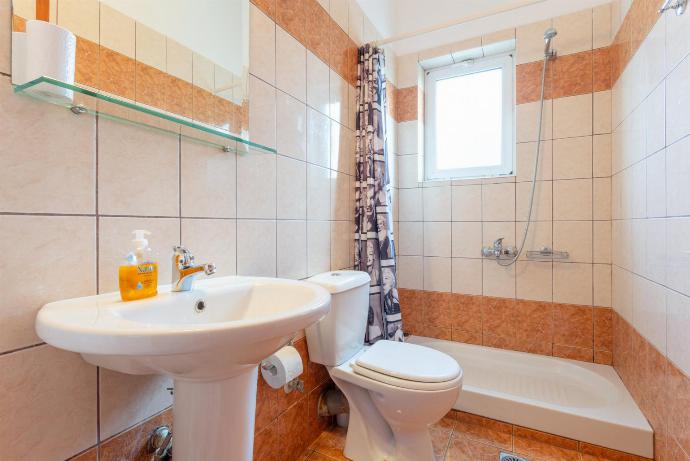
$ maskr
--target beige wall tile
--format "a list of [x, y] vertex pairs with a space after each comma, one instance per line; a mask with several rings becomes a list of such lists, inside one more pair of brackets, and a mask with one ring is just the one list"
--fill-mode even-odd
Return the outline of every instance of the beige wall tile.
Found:
[[181, 144], [181, 216], [191, 217], [233, 218], [236, 214], [236, 167], [237, 155], [223, 152], [217, 148], [208, 146], [184, 139]]
[[558, 17], [553, 20], [553, 26], [558, 30], [558, 34], [554, 40], [554, 48], [558, 51], [559, 55], [564, 55], [587, 51], [592, 49], [593, 31], [592, 33], [593, 22], [592, 9], [587, 9], [582, 11], [563, 16]]
[[482, 295], [482, 265], [483, 263], [481, 259], [452, 258], [452, 292], [472, 295]]
[[322, 114], [329, 115], [330, 81], [330, 73], [328, 65], [322, 61], [315, 55], [311, 52], [307, 51], [306, 97], [307, 103], [310, 107], [318, 111]]
[[554, 210], [554, 220], [591, 220], [593, 207], [592, 198], [592, 179], [578, 179], [576, 180], [564, 180], [554, 181], [553, 186]]
[[611, 264], [611, 246], [612, 226], [611, 221], [593, 221], [593, 261], [596, 263], [600, 263]]
[[507, 267], [500, 266], [493, 260], [485, 260], [483, 262], [483, 295], [486, 296], [508, 298], [515, 298], [516, 294], [516, 270], [515, 265]]
[[364, 44], [364, 13], [361, 7], [356, 0], [349, 0], [348, 36], [358, 45]]
[[193, 52], [188, 48], [169, 38], [166, 38], [166, 69], [169, 74], [189, 83], [193, 83]]
[[418, 82], [418, 53], [413, 53], [397, 57], [396, 61], [397, 67], [397, 84], [398, 88], [405, 88], [417, 86]]
[[554, 262], [554, 302], [572, 304], [591, 305], [593, 301], [593, 289], [592, 264], [574, 263], [564, 263]]
[[0, 418], [0, 451], [7, 460], [30, 460], [67, 459], [95, 444], [97, 440], [96, 368], [86, 363], [79, 355], [45, 345], [0, 356], [0, 387], [3, 391], [0, 395], [0, 412], [6, 417]]
[[[540, 108], [540, 102], [535, 102], [531, 103], [521, 104], [516, 106], [516, 138], [518, 143], [532, 142], [537, 140], [538, 119]], [[541, 139], [546, 140], [552, 139], [553, 135], [553, 102], [547, 99], [544, 104]]]
[[413, 189], [399, 189], [399, 221], [423, 221], [422, 188], [417, 188]]
[[237, 157], [237, 218], [243, 218], [276, 219], [276, 179], [277, 173], [276, 156], [253, 150]]
[[277, 149], [279, 153], [298, 159], [302, 160], [306, 159], [307, 143], [307, 122], [306, 105], [300, 101], [283, 92], [279, 91], [277, 94], [277, 107], [276, 111], [277, 119], [276, 123], [277, 137]]
[[611, 91], [593, 92], [593, 130], [594, 134], [602, 134], [611, 133], [612, 129], [612, 106]]
[[[553, 201], [552, 181], [537, 181], [534, 193], [534, 200], [531, 217], [533, 221], [552, 221]], [[516, 185], [516, 219], [519, 221], [527, 221], [530, 211], [530, 200], [532, 192], [532, 182], [523, 182]]]
[[553, 135], [555, 139], [582, 136], [588, 136], [592, 135], [593, 117], [593, 98], [591, 93], [583, 95], [567, 97], [554, 100], [553, 115]]
[[593, 303], [595, 306], [606, 307], [611, 307], [611, 289], [612, 285], [611, 270], [611, 265], [607, 264], [593, 264]]
[[130, 58], [134, 59], [136, 55], [136, 40], [135, 23], [134, 19], [112, 8], [105, 4], [101, 3], [100, 8], [100, 45], [117, 52]]
[[[537, 142], [517, 143], [516, 153], [517, 163], [517, 170], [516, 179], [518, 182], [527, 181], [532, 181], [534, 175], [535, 161]], [[543, 141], [540, 145], [539, 162], [537, 176], [537, 180], [551, 180], [553, 176], [553, 141]]]
[[330, 118], [346, 126], [349, 112], [348, 103], [348, 86], [344, 79], [338, 75], [335, 71], [331, 70], [330, 73]]
[[326, 220], [330, 219], [331, 200], [330, 202], [331, 173], [330, 170], [313, 165], [307, 165], [307, 218], [310, 220]]
[[668, 356], [686, 375], [690, 375], [690, 343], [687, 339], [687, 332], [690, 327], [690, 299], [687, 297], [669, 290], [667, 299], [668, 303]]
[[605, 177], [611, 175], [612, 165], [612, 142], [611, 135], [595, 135], [593, 138], [593, 177]]
[[310, 276], [330, 270], [331, 245], [330, 236], [330, 223], [327, 221], [309, 221], [307, 224], [307, 264], [308, 276]]
[[482, 245], [482, 222], [454, 222], [452, 225], [452, 256], [464, 258], [480, 258]]
[[243, 219], [237, 221], [237, 271], [238, 275], [275, 277], [277, 272], [276, 261], [276, 221], [272, 220], [247, 220]]
[[[543, 221], [539, 222], [534, 222], [530, 223], [527, 237], [525, 241], [525, 248], [519, 259], [528, 261], [527, 255], [527, 251], [534, 250], [539, 250], [545, 247], [553, 248], [556, 250], [560, 250], [560, 248], [555, 248], [553, 242], [553, 223], [550, 221]], [[525, 222], [517, 222], [515, 234], [517, 238], [521, 239], [524, 234], [524, 230], [527, 223]], [[520, 240], [515, 243], [520, 243]]]
[[[97, 0], [60, 0], [57, 5], [58, 11], [58, 24], [74, 33], [76, 35], [95, 43], [99, 43], [100, 39], [100, 2]], [[26, 3], [33, 3], [35, 7], [35, 2], [31, 1]]]
[[396, 235], [396, 251], [398, 255], [407, 256], [414, 256], [423, 255], [423, 223], [419, 222], [401, 222], [399, 225], [399, 229]]
[[99, 142], [98, 151], [98, 191], [99, 213], [116, 215], [163, 216], [179, 216], [179, 138], [171, 135], [165, 136], [148, 129], [119, 123], [106, 119], [100, 119], [98, 127]]
[[301, 161], [292, 159], [284, 156], [277, 156], [277, 215], [278, 219], [306, 219], [307, 213], [307, 164]]
[[610, 3], [593, 8], [593, 48], [595, 49], [609, 46], [613, 38], [614, 32], [612, 32], [612, 7]]
[[451, 292], [451, 257], [424, 257], [424, 274], [423, 278], [424, 282], [424, 290], [432, 291]]
[[467, 186], [452, 186], [452, 221], [482, 221], [482, 185], [469, 185]]
[[354, 264], [352, 250], [352, 225], [347, 221], [333, 221], [331, 224], [331, 270], [351, 269]]
[[280, 27], [276, 27], [276, 87], [303, 102], [306, 102], [306, 48], [289, 34]]
[[[197, 264], [213, 263], [217, 267], [214, 276], [236, 275], [236, 221], [231, 219], [182, 219], [181, 226], [181, 244], [189, 249], [194, 254]], [[207, 277], [203, 274], [197, 277], [202, 279]]]
[[544, 31], [553, 25], [552, 21], [548, 20], [516, 28], [517, 50], [517, 59], [516, 64], [522, 64], [543, 59], [544, 55]]
[[140, 422], [172, 405], [172, 396], [166, 388], [171, 387], [173, 383], [171, 378], [158, 375], [137, 375], [123, 374], [102, 368], [99, 375], [100, 387], [100, 439], [104, 440]]
[[591, 136], [584, 136], [573, 138], [557, 139], [553, 141], [553, 175], [554, 179], [567, 179], [592, 178], [592, 168], [593, 162], [592, 157], [593, 141]]
[[505, 183], [503, 184], [486, 184], [482, 186], [482, 218], [486, 221], [515, 221], [515, 184], [511, 183]]
[[95, 212], [95, 177], [96, 125], [94, 117], [87, 115], [77, 117], [68, 111], [13, 94], [8, 77], [0, 77], [0, 169], [4, 172], [0, 187], [0, 211], [13, 212], [72, 213], [86, 214]]
[[356, 142], [354, 132], [336, 122], [331, 121], [331, 131], [330, 146], [331, 150], [330, 161], [330, 168], [347, 174], [354, 174], [354, 165], [355, 159], [354, 155]]
[[209, 59], [197, 53], [193, 53], [192, 61], [193, 63], [193, 79], [192, 83], [197, 87], [201, 88], [210, 92], [213, 92], [215, 87], [215, 79], [214, 81], [215, 74], [214, 63]]
[[348, 6], [349, 0], [330, 0], [330, 9], [329, 11], [330, 15], [334, 20], [344, 31], [348, 31], [348, 20], [349, 10]]
[[172, 247], [180, 244], [180, 220], [176, 218], [141, 218], [119, 217], [100, 217], [98, 235], [99, 243], [98, 275], [99, 281], [99, 293], [118, 291], [119, 287], [118, 278], [118, 268], [125, 263], [125, 257], [132, 249], [132, 231], [138, 229], [145, 229], [151, 232], [149, 239], [153, 259], [158, 263], [158, 272], [159, 284], [167, 284], [171, 279], [171, 269], [170, 260], [172, 253]]
[[249, 139], [265, 146], [272, 147], [276, 147], [276, 92], [275, 88], [253, 76], [250, 76], [249, 81]]
[[[340, 124], [330, 121], [328, 116], [308, 107], [307, 110], [307, 123], [306, 132], [307, 136], [306, 145], [306, 156], [308, 162], [316, 164], [323, 167], [329, 168], [331, 164], [331, 155], [338, 161], [341, 147], [346, 149], [346, 137], [344, 129]], [[333, 156], [331, 152], [331, 142], [333, 142]], [[341, 130], [344, 135], [341, 137]]]
[[451, 222], [424, 222], [424, 255], [428, 257], [451, 257]]
[[429, 187], [423, 189], [423, 197], [424, 219], [426, 221], [451, 221], [451, 186], [443, 186], [441, 187]]
[[331, 181], [331, 220], [346, 221], [350, 221], [353, 214], [354, 205], [351, 200], [351, 196], [354, 192], [354, 179], [348, 175], [335, 171], [331, 171], [330, 177]]
[[[34, 331], [35, 315], [43, 304], [68, 298], [95, 294], [96, 240], [95, 217], [25, 216], [9, 216], [0, 218], [0, 246], [3, 257], [0, 261], [0, 271], [3, 275], [5, 286], [0, 301], [0, 322], [3, 326], [3, 332], [0, 336], [0, 351], [16, 349], [40, 342]], [[73, 273], [72, 277], [64, 277], [65, 273]]]
[[294, 279], [301, 279], [307, 277], [307, 225], [306, 221], [300, 220], [294, 221], [277, 221], [277, 273], [278, 277]]
[[569, 261], [574, 262], [591, 263], [593, 258], [593, 226], [592, 221], [557, 221], [553, 223], [553, 233], [554, 247], [560, 251], [568, 251], [570, 255]]
[[275, 45], [276, 35], [276, 24], [258, 8], [254, 4], [250, 4], [250, 26], [249, 30], [250, 40], [250, 73], [270, 84], [275, 84], [276, 70], [276, 49]]
[[523, 299], [548, 302], [551, 302], [553, 297], [552, 288], [552, 262], [518, 261], [516, 267], [516, 295], [518, 299]]
[[424, 284], [424, 258], [421, 256], [399, 256], [398, 261], [398, 268], [399, 288], [416, 289], [425, 289]]
[[166, 37], [159, 32], [141, 23], [136, 23], [136, 60], [147, 65], [162, 71], [166, 73]]
[[612, 215], [611, 210], [611, 182], [610, 178], [595, 178], [593, 181], [593, 219], [598, 220], [610, 220]]

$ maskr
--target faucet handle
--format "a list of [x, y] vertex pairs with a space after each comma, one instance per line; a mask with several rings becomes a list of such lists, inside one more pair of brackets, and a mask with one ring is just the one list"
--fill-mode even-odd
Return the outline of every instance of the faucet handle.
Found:
[[502, 249], [504, 237], [501, 237], [494, 241], [493, 246], [495, 250]]
[[212, 263], [208, 263], [207, 265], [206, 263], [204, 270], [205, 274], [210, 276], [211, 275], [215, 274], [216, 270], [216, 265]]
[[173, 246], [173, 263], [178, 265], [178, 267], [182, 268], [191, 267], [194, 263], [194, 257], [190, 250], [182, 246]]

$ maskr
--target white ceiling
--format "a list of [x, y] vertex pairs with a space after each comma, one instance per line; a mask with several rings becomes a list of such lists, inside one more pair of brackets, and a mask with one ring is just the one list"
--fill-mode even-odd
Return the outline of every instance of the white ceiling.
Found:
[[[357, 0], [365, 13], [382, 36], [388, 38], [433, 27], [471, 16], [487, 13], [502, 8], [526, 3], [526, 0]], [[516, 10], [487, 17], [435, 32], [429, 33], [410, 39], [395, 42], [392, 47], [396, 54], [402, 55], [508, 28], [526, 24], [577, 11], [608, 2], [611, 0], [543, 0], [536, 4], [522, 7]]]

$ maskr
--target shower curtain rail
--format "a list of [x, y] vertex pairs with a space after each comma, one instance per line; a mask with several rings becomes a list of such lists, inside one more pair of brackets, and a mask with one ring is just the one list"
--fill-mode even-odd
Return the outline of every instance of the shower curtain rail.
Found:
[[425, 28], [412, 32], [402, 34], [384, 39], [379, 40], [372, 42], [376, 46], [381, 46], [434, 32], [448, 28], [464, 24], [465, 23], [499, 14], [513, 11], [517, 9], [534, 5], [546, 2], [548, 0], [523, 0], [514, 3], [506, 7], [499, 7], [486, 11], [466, 16], [462, 18], [450, 21], [437, 25]]

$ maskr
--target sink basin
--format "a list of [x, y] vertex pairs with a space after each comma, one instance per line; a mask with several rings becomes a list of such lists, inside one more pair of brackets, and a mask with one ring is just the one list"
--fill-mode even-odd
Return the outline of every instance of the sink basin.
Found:
[[38, 336], [52, 346], [82, 354], [85, 360], [95, 365], [130, 374], [164, 374], [174, 377], [175, 457], [181, 460], [251, 460], [258, 363], [289, 342], [296, 332], [321, 319], [330, 310], [330, 294], [323, 288], [306, 282], [260, 277], [221, 277], [196, 282], [194, 291], [172, 293], [169, 286], [160, 287], [158, 297], [122, 303], [119, 292], [47, 303], [39, 312], [35, 323]]

